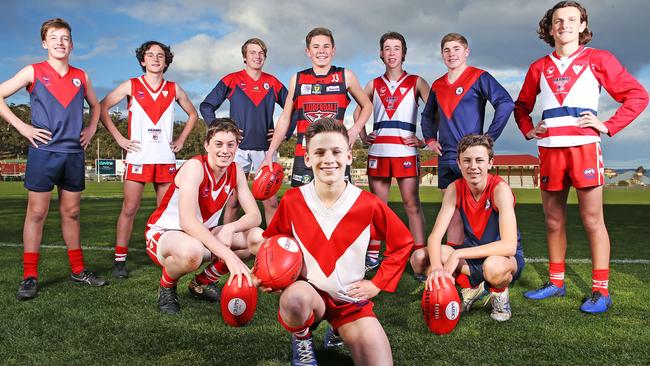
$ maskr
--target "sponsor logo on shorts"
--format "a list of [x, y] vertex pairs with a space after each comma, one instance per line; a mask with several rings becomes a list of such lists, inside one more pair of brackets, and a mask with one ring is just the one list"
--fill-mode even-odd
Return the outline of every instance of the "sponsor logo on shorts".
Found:
[[81, 85], [81, 80], [78, 78], [74, 78], [73, 77], [72, 82], [75, 87], [80, 87]]
[[547, 176], [541, 176], [541, 182], [544, 183], [549, 183], [549, 177]]
[[378, 164], [378, 163], [377, 159], [369, 159], [368, 164], [369, 169], [376, 169]]
[[456, 87], [455, 93], [456, 95], [460, 95], [464, 92], [464, 88], [462, 87], [458, 87], [457, 89]]
[[176, 167], [174, 166], [169, 166], [168, 169], [168, 173], [170, 174], [174, 174], [176, 171]]
[[131, 165], [131, 170], [132, 174], [142, 174], [143, 169], [143, 165]]
[[590, 167], [584, 170], [583, 173], [586, 179], [594, 179], [596, 175], [596, 171], [595, 169]]
[[403, 167], [408, 169], [409, 168], [413, 167], [412, 166], [412, 162], [410, 161], [404, 161], [403, 163]]
[[301, 86], [301, 94], [304, 95], [311, 95], [312, 93], [312, 84], [304, 84], [302, 85]]
[[326, 88], [326, 92], [339, 92], [340, 90], [340, 86], [338, 85], [335, 85], [331, 86], [327, 86]]

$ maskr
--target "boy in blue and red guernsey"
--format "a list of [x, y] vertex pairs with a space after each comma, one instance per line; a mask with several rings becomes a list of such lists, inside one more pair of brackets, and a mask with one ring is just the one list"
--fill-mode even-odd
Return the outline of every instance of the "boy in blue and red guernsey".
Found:
[[[447, 186], [460, 177], [461, 173], [456, 162], [458, 142], [467, 134], [483, 134], [485, 127], [485, 103], [490, 102], [494, 109], [494, 116], [487, 133], [495, 141], [503, 131], [514, 107], [512, 99], [508, 93], [491, 74], [486, 71], [468, 65], [467, 61], [470, 51], [467, 40], [462, 34], [450, 33], [441, 38], [441, 52], [443, 60], [449, 72], [433, 82], [430, 95], [422, 115], [421, 123], [423, 136], [429, 148], [439, 155], [438, 177], [438, 185], [444, 195]], [[453, 216], [447, 232], [447, 243], [452, 246], [463, 242], [463, 230], [459, 212]], [[483, 294], [482, 287], [471, 289], [464, 275], [460, 275], [457, 282], [462, 288], [464, 299]], [[437, 113], [438, 118], [434, 124], [434, 117]]]
[[[84, 152], [96, 130], [100, 111], [98, 102], [88, 77], [84, 71], [69, 65], [69, 57], [73, 47], [70, 24], [59, 18], [44, 21], [41, 28], [42, 47], [48, 51], [47, 61], [27, 66], [10, 79], [0, 84], [0, 116], [19, 131], [30, 143], [24, 184], [28, 191], [28, 203], [23, 232], [24, 251], [23, 258], [23, 278], [16, 296], [20, 300], [33, 299], [37, 294], [38, 262], [43, 229], [54, 186], [58, 189], [62, 236], [67, 247], [72, 273], [71, 278], [73, 282], [96, 286], [103, 286], [107, 282], [86, 269], [81, 248], [79, 215], [81, 193], [85, 187], [85, 175]], [[20, 120], [7, 106], [5, 99], [25, 87], [30, 95], [31, 113], [31, 125]], [[84, 98], [90, 107], [90, 117], [88, 126], [84, 128], [83, 116]]]
[[[445, 281], [439, 281], [446, 277], [452, 280], [459, 272], [468, 276], [472, 286], [486, 285], [489, 290], [492, 307], [491, 317], [498, 321], [507, 321], [511, 316], [508, 287], [521, 276], [525, 263], [514, 210], [515, 198], [509, 186], [499, 176], [488, 173], [493, 164], [493, 142], [489, 135], [473, 135], [466, 136], [459, 141], [457, 152], [457, 164], [463, 176], [449, 185], [444, 195], [442, 205], [431, 233], [428, 239], [428, 249], [431, 265], [427, 282], [427, 288], [447, 286]], [[456, 211], [460, 213], [465, 236], [463, 244], [456, 246], [442, 245], [442, 239]], [[470, 298], [463, 297], [463, 311], [469, 311], [473, 303], [479, 298], [475, 296]]]
[[[227, 98], [230, 103], [230, 115], [244, 135], [234, 160], [243, 168], [245, 174], [253, 174], [260, 168], [266, 152], [269, 148], [269, 140], [273, 133], [274, 127], [273, 117], [275, 104], [284, 106], [287, 96], [287, 90], [281, 82], [273, 76], [262, 71], [267, 55], [268, 50], [264, 42], [257, 38], [251, 38], [244, 43], [241, 49], [245, 65], [244, 69], [227, 75], [221, 79], [200, 105], [200, 112], [206, 123], [214, 120], [216, 111]], [[229, 200], [224, 212], [224, 223], [236, 221], [240, 205], [234, 193]], [[266, 222], [270, 222], [278, 206], [277, 196], [273, 196], [263, 202]], [[289, 129], [287, 136], [291, 135], [293, 130]]]
[[[648, 105], [648, 95], [645, 89], [619, 62], [612, 54], [606, 51], [585, 47], [592, 37], [585, 8], [575, 1], [562, 1], [547, 11], [539, 23], [538, 36], [555, 50], [531, 64], [516, 103], [515, 120], [526, 139], [537, 139], [540, 160], [540, 188], [545, 217], [549, 255], [549, 281], [537, 289], [526, 292], [524, 296], [530, 299], [539, 300], [567, 294], [564, 279], [567, 243], [566, 232], [567, 197], [571, 185], [575, 188], [579, 204], [579, 210], [592, 253], [592, 293], [582, 305], [581, 310], [588, 313], [604, 313], [613, 304], [608, 289], [610, 249], [609, 236], [604, 222], [603, 201], [604, 168], [600, 140], [600, 134], [612, 136], [631, 123]], [[609, 119], [601, 121], [602, 115], [598, 116], [598, 101], [602, 86], [621, 105]], [[534, 124], [530, 115], [539, 96], [542, 109], [541, 121]]]

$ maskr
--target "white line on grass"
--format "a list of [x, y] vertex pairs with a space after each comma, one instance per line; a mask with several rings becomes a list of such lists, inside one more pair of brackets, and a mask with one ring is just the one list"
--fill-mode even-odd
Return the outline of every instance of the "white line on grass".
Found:
[[[609, 263], [620, 264], [650, 264], [650, 259], [611, 259]], [[567, 258], [565, 263], [582, 264], [586, 264], [591, 263], [591, 258]], [[81, 247], [85, 250], [110, 251], [114, 251], [114, 247], [83, 246]], [[547, 263], [549, 259], [545, 258], [525, 258], [526, 263]], [[58, 245], [46, 244], [42, 244], [41, 248], [58, 249], [67, 249], [65, 245], [57, 244]], [[23, 244], [9, 243], [4, 243], [0, 242], [0, 247], [23, 248]]]

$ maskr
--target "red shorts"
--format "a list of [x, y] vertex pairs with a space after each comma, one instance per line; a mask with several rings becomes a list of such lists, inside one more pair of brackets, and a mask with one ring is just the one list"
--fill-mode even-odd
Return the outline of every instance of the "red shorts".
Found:
[[419, 177], [419, 156], [415, 155], [406, 157], [377, 157], [368, 155], [367, 172], [368, 176], [375, 177], [384, 177], [388, 178], [393, 177], [397, 178], [414, 177]]
[[596, 142], [590, 144], [568, 147], [557, 147], [553, 148], [539, 147], [540, 169], [540, 189], [547, 191], [561, 191], [571, 186], [578, 188], [598, 187], [604, 184], [604, 167], [600, 143]]
[[134, 181], [146, 183], [168, 183], [172, 182], [176, 169], [176, 164], [131, 164], [127, 163], [125, 168], [124, 179]]

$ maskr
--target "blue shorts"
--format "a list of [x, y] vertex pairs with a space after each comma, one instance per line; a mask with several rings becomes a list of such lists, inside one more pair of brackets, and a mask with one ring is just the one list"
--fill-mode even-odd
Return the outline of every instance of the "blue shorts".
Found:
[[457, 164], [439, 164], [438, 169], [438, 187], [441, 189], [445, 189], [452, 183], [456, 180], [462, 177], [461, 172]]
[[[478, 259], [464, 259], [468, 264], [470, 270], [470, 274], [469, 278], [471, 286], [474, 287], [478, 286], [481, 282], [485, 281], [483, 274], [483, 263], [486, 258], [482, 258]], [[517, 250], [517, 251], [514, 257], [517, 263], [517, 269], [514, 275], [512, 280], [511, 285], [515, 283], [520, 277], [522, 272], [525, 265], [524, 255], [522, 250]], [[460, 249], [465, 248], [471, 246], [464, 244], [452, 247], [455, 249]]]
[[85, 190], [85, 175], [84, 152], [72, 153], [53, 152], [35, 148], [30, 148], [28, 152], [24, 186], [30, 191], [39, 192], [51, 192], [55, 185], [69, 192], [79, 192]]

